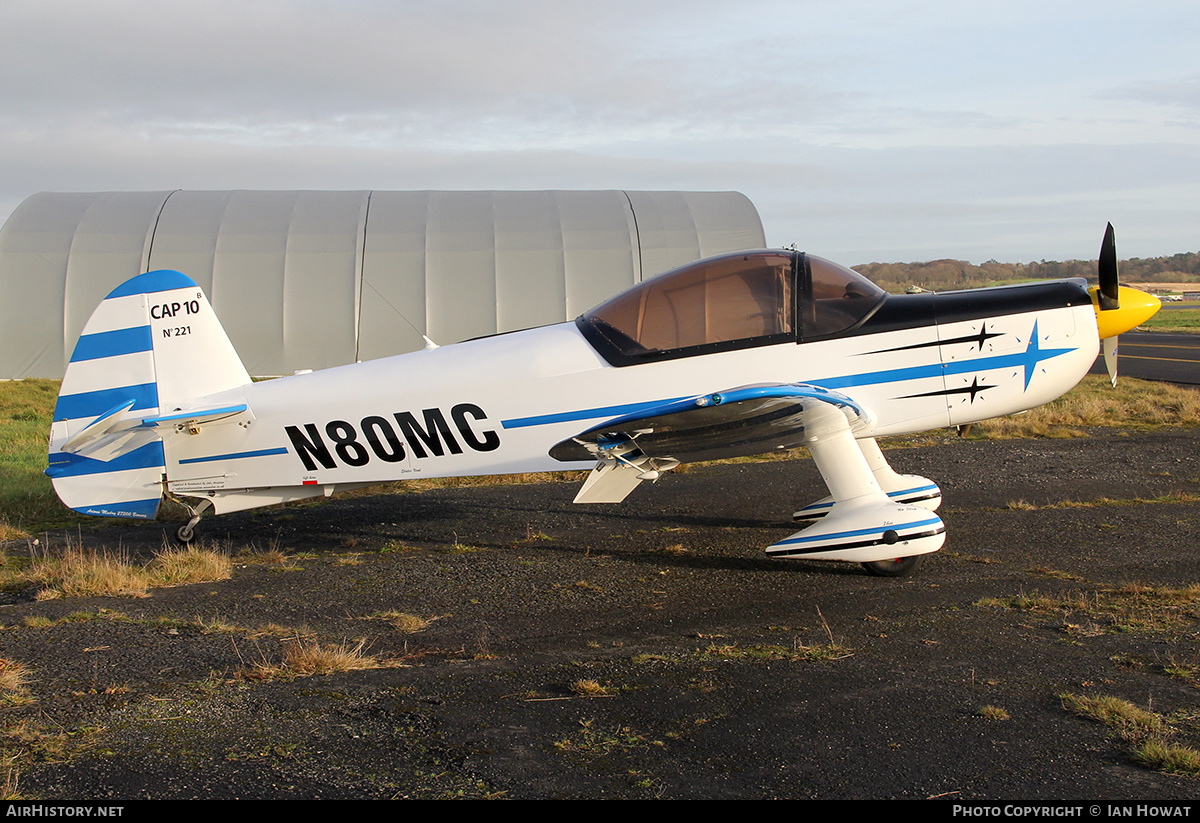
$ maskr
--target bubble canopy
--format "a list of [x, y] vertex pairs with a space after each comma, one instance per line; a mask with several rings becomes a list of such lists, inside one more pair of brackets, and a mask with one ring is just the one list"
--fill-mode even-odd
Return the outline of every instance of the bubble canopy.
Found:
[[647, 280], [583, 314], [576, 322], [587, 338], [612, 365], [624, 365], [766, 345], [815, 340], [841, 333], [864, 321], [886, 298], [886, 292], [854, 271], [827, 260], [800, 252], [763, 250], [722, 255], [679, 267]]

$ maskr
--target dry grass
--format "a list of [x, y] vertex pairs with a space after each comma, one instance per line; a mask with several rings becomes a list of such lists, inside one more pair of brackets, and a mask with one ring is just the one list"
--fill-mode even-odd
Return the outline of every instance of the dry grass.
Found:
[[403, 664], [396, 660], [376, 657], [365, 652], [365, 641], [361, 640], [356, 643], [326, 643], [310, 638], [296, 638], [284, 644], [283, 659], [277, 664], [261, 661], [239, 670], [238, 675], [243, 679], [259, 681], [271, 680], [283, 677], [304, 677], [362, 670], [396, 667]]
[[807, 661], [813, 662], [844, 659], [853, 656], [853, 650], [835, 643], [810, 646], [797, 642], [790, 649], [783, 646], [771, 644], [755, 644], [743, 646], [735, 643], [723, 644], [711, 644], [703, 651], [706, 656], [731, 660], [783, 660], [796, 662]]
[[1026, 593], [985, 598], [975, 604], [980, 607], [1001, 608], [1036, 614], [1054, 614], [1070, 620], [1085, 618], [1091, 622], [1089, 630], [1099, 634], [1133, 632], [1173, 632], [1200, 619], [1200, 585], [1195, 584], [1181, 587], [1153, 586], [1132, 583], [1119, 586], [1070, 591], [1052, 594]]
[[135, 568], [125, 553], [99, 552], [75, 546], [55, 556], [44, 556], [35, 560], [21, 576], [27, 581], [39, 586], [38, 599], [55, 599], [63, 597], [102, 596], [145, 597], [149, 588], [145, 575]]
[[16, 526], [0, 521], [0, 543], [15, 540], [25, 539], [31, 536], [28, 532]]
[[593, 679], [580, 679], [573, 682], [570, 686], [571, 692], [582, 697], [594, 697], [609, 696], [612, 690]]
[[[10, 721], [0, 729], [0, 800], [10, 801], [23, 799], [19, 789], [20, 768], [23, 759], [27, 759], [31, 753], [29, 727], [27, 721]], [[0, 659], [0, 706], [11, 707], [32, 702], [27, 686], [31, 680], [31, 672], [26, 665], [7, 659]]]
[[27, 687], [31, 677], [30, 670], [23, 664], [6, 659], [0, 659], [0, 703], [10, 705], [28, 702], [29, 698]]
[[405, 633], [418, 633], [424, 630], [436, 620], [440, 618], [436, 616], [424, 617], [406, 612], [392, 611], [387, 611], [371, 615], [366, 619], [377, 619], [386, 621], [398, 631]]
[[323, 644], [317, 640], [295, 642], [287, 644], [284, 656], [284, 666], [290, 671], [298, 675], [304, 676], [378, 668], [382, 666], [377, 659], [364, 653], [365, 640], [352, 646], [347, 643], [335, 644]]
[[1117, 506], [1158, 505], [1183, 504], [1200, 502], [1200, 494], [1185, 492], [1173, 492], [1152, 498], [1140, 497], [1122, 499], [1103, 497], [1087, 501], [1065, 500], [1039, 505], [1020, 499], [1008, 502], [1004, 508], [1011, 510], [1033, 511], [1040, 510], [1094, 508]]
[[245, 548], [239, 552], [239, 562], [272, 566], [282, 569], [295, 568], [296, 560], [284, 550], [273, 545], [265, 548], [255, 547]]
[[0, 782], [0, 800], [11, 801], [25, 800], [19, 789], [19, 773], [17, 767], [18, 758], [14, 755], [7, 754], [0, 757], [0, 768], [4, 774]]
[[1167, 384], [1121, 377], [1115, 389], [1104, 375], [1088, 375], [1071, 391], [1046, 405], [1015, 415], [982, 421], [973, 425], [969, 436], [980, 439], [1027, 437], [1070, 437], [1085, 436], [1087, 429], [1114, 426], [1135, 430], [1150, 430], [1179, 426], [1200, 426], [1200, 391]]
[[38, 599], [96, 596], [145, 597], [150, 589], [226, 579], [230, 577], [232, 566], [229, 556], [221, 551], [198, 546], [181, 549], [164, 548], [148, 563], [139, 566], [123, 551], [97, 551], [68, 543], [64, 550], [38, 553], [26, 568], [7, 568], [2, 580], [5, 585], [34, 585], [39, 587]]
[[152, 588], [186, 585], [199, 582], [208, 582], [227, 579], [231, 576], [232, 562], [228, 554], [218, 550], [208, 549], [198, 546], [181, 549], [172, 549], [160, 551], [146, 568]]

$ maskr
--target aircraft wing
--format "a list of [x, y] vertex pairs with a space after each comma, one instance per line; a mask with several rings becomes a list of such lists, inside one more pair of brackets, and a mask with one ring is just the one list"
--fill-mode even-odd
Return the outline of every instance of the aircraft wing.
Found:
[[631, 414], [609, 420], [553, 447], [549, 455], [563, 461], [598, 460], [574, 502], [620, 502], [643, 480], [656, 480], [661, 473], [683, 463], [751, 455], [804, 446], [807, 426], [811, 426], [817, 416], [836, 410], [844, 414], [852, 432], [869, 430], [875, 419], [870, 411], [845, 394], [806, 384], [759, 384], [672, 401]]

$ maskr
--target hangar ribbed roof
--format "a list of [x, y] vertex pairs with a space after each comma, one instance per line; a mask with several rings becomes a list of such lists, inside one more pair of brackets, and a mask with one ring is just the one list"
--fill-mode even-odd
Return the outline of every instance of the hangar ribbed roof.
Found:
[[60, 377], [86, 319], [109, 291], [136, 274], [160, 268], [182, 271], [203, 287], [251, 375], [279, 375], [306, 368], [317, 369], [419, 349], [423, 333], [439, 344], [570, 319], [645, 277], [704, 256], [765, 245], [761, 220], [747, 197], [735, 192], [619, 191], [234, 191], [39, 193], [22, 202], [0, 231], [0, 377]]

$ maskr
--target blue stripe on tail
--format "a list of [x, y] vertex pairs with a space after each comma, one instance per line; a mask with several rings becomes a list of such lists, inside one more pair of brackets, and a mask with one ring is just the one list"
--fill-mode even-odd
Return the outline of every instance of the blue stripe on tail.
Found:
[[139, 326], [129, 328], [83, 335], [79, 339], [70, 360], [71, 363], [100, 359], [134, 353], [152, 351], [153, 345], [150, 326]]

